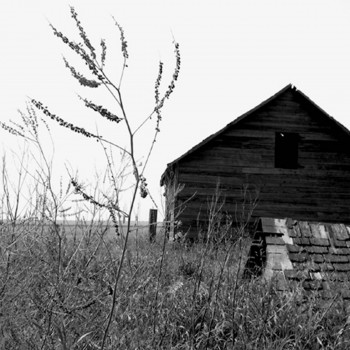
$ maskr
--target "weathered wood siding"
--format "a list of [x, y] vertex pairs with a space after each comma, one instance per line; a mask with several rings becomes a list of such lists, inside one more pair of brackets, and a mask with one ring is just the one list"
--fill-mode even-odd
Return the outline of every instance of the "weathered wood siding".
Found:
[[[178, 179], [185, 187], [178, 197], [179, 204], [195, 193], [195, 197], [186, 204], [186, 208], [180, 216], [184, 230], [191, 229], [195, 234], [198, 223], [204, 226], [207, 216], [208, 204], [218, 182], [226, 202], [225, 210], [233, 215], [242, 208], [242, 187], [248, 186], [250, 196], [255, 197], [258, 191], [258, 205], [252, 214], [256, 217], [292, 217], [301, 220], [311, 220], [350, 223], [350, 139], [348, 134], [312, 104], [292, 90], [288, 90], [281, 95], [246, 117], [176, 163]], [[275, 168], [275, 132], [298, 133], [299, 139], [298, 168], [294, 169]]]

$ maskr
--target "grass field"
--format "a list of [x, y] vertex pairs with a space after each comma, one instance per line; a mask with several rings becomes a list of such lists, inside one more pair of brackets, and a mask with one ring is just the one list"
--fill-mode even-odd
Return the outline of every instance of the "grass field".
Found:
[[[140, 228], [134, 234], [134, 243], [128, 251], [115, 296], [116, 308], [106, 338], [105, 349], [348, 349], [350, 336], [345, 307], [335, 292], [332, 303], [325, 308], [315, 293], [304, 295], [300, 287], [291, 294], [280, 294], [275, 291], [272, 284], [265, 284], [260, 280], [246, 281], [241, 277], [250, 241], [249, 237], [236, 237], [237, 240], [218, 245], [206, 241], [187, 247], [179, 243], [167, 243], [160, 230], [154, 245], [149, 243], [146, 229]], [[117, 270], [120, 259], [122, 239], [114, 235], [102, 225], [67, 225], [57, 230], [53, 227], [38, 224], [2, 225], [0, 246], [0, 349], [100, 349], [110, 314]]]

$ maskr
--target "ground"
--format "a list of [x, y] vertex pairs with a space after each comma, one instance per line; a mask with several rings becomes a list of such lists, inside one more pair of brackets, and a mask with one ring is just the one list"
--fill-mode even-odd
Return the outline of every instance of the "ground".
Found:
[[[345, 308], [335, 291], [328, 304], [324, 305], [315, 293], [304, 294], [301, 288], [296, 287], [293, 293], [280, 293], [275, 290], [273, 283], [265, 284], [260, 279], [246, 280], [241, 277], [250, 243], [249, 235], [222, 243], [200, 242], [188, 248], [181, 243], [168, 243], [160, 229], [155, 243], [151, 244], [145, 234], [132, 237], [116, 295], [116, 307], [106, 339], [104, 349], [292, 349], [296, 348], [315, 349], [348, 349], [350, 336]], [[115, 278], [120, 256], [121, 237], [106, 234], [103, 226], [95, 225], [67, 233], [63, 227], [43, 230], [39, 221], [35, 227], [19, 221], [13, 225], [2, 225], [0, 247], [1, 260], [0, 287], [1, 312], [0, 323], [0, 349], [24, 348], [33, 349], [100, 349], [111, 307]]]

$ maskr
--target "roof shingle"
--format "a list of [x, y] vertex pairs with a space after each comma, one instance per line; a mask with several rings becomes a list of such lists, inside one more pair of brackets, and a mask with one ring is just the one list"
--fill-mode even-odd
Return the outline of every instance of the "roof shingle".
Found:
[[[277, 290], [286, 290], [293, 281], [301, 281], [305, 290], [322, 290], [326, 293], [329, 288], [328, 281], [337, 281], [343, 283], [350, 283], [350, 228], [343, 224], [336, 224], [299, 221], [291, 219], [260, 218], [257, 233], [254, 241], [260, 244], [254, 251], [259, 257], [254, 263], [249, 255], [246, 267], [248, 276], [254, 275], [252, 267], [267, 279], [275, 278]], [[350, 290], [344, 285], [340, 293], [350, 298]], [[260, 264], [259, 268], [253, 265]]]

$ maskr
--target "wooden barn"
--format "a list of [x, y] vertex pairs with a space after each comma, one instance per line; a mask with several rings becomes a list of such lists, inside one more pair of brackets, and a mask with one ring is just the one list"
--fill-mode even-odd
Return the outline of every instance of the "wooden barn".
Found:
[[168, 165], [161, 178], [161, 185], [165, 187], [167, 219], [171, 224], [172, 234], [177, 228], [191, 237], [196, 236], [200, 229], [205, 230], [208, 220], [208, 209], [212, 197], [219, 186], [222, 197], [225, 201], [222, 211], [238, 218], [242, 217], [242, 211], [248, 210], [249, 204], [257, 201], [252, 218], [265, 217], [281, 218], [292, 217], [298, 220], [350, 223], [350, 132], [294, 86], [290, 84], [271, 97], [204, 140]]

